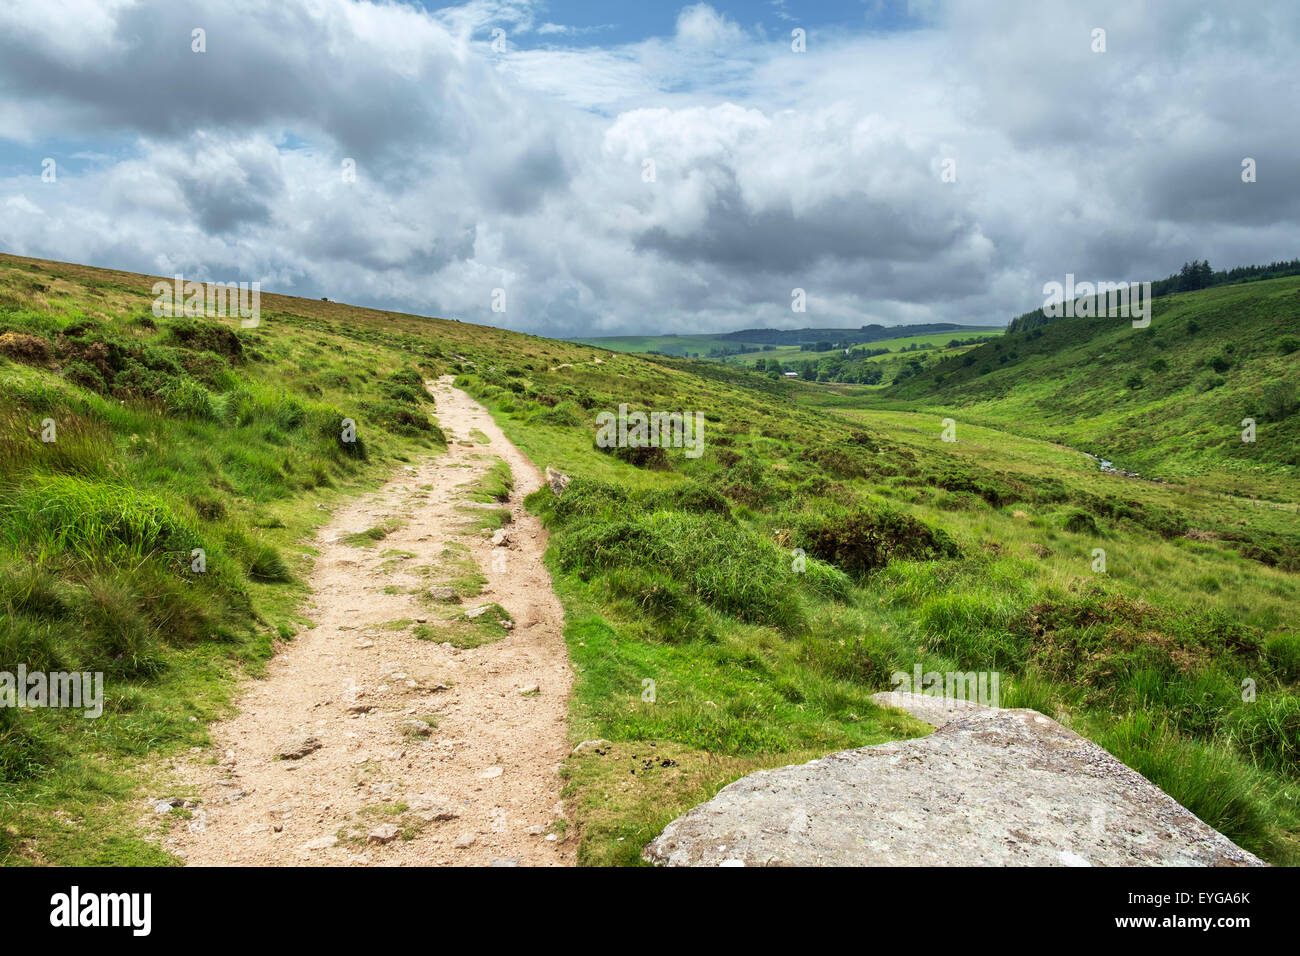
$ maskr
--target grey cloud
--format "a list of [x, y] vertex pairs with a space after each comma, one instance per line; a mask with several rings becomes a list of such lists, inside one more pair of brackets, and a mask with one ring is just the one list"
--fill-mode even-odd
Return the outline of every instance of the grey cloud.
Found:
[[757, 270], [793, 275], [826, 258], [859, 265], [864, 260], [885, 259], [911, 261], [931, 259], [962, 238], [971, 227], [917, 208], [902, 208], [884, 200], [853, 192], [829, 198], [796, 215], [790, 208], [750, 209], [735, 186], [722, 190], [710, 207], [703, 227], [683, 235], [674, 235], [662, 227], [651, 228], [636, 240], [637, 249], [656, 250], [681, 261], [710, 261], [739, 273]]
[[512, 215], [519, 215], [534, 211], [542, 201], [547, 193], [564, 186], [570, 178], [567, 165], [556, 142], [538, 139], [512, 151], [507, 144], [487, 160], [487, 179], [484, 185], [484, 194], [491, 207]]
[[[546, 332], [698, 331], [759, 325], [943, 320], [995, 323], [1040, 304], [1042, 282], [1063, 274], [1140, 279], [1161, 275], [1193, 256], [1221, 265], [1295, 255], [1300, 235], [1300, 115], [1290, 108], [1300, 8], [1289, 2], [1176, 4], [1102, 0], [1084, 9], [1046, 4], [1030, 18], [1011, 0], [927, 7], [926, 28], [889, 36], [816, 31], [808, 55], [791, 54], [782, 36], [765, 43], [698, 8], [687, 21], [693, 45], [674, 35], [621, 46], [532, 49], [489, 57], [480, 41], [493, 22], [527, 31], [533, 5], [490, 0], [428, 15], [416, 8], [332, 0], [174, 4], [150, 0], [118, 10], [116, 27], [93, 37], [32, 1], [11, 27], [0, 9], [0, 115], [16, 120], [12, 134], [95, 153], [108, 140], [136, 145], [130, 159], [102, 161], [46, 187], [31, 175], [0, 179], [0, 248], [115, 267], [268, 279], [266, 287]], [[941, 185], [933, 164], [947, 155], [959, 156], [960, 182]], [[803, 317], [789, 312], [790, 287], [805, 287], [816, 305]], [[642, 155], [660, 159], [657, 192], [639, 181]], [[510, 312], [488, 311], [494, 286], [510, 288]], [[1091, 27], [1108, 29], [1108, 53], [1088, 51]], [[1240, 183], [1241, 157], [1259, 161], [1258, 183]], [[208, 53], [190, 52], [191, 27], [206, 28]], [[345, 184], [338, 174], [343, 157], [357, 160], [357, 183]]]
[[[246, 130], [282, 124], [323, 131], [349, 155], [375, 160], [402, 144], [432, 140], [456, 146], [465, 127], [449, 85], [456, 66], [451, 38], [430, 22], [416, 75], [406, 77], [395, 72], [379, 47], [338, 36], [342, 24], [310, 15], [304, 4], [187, 4], [145, 3], [122, 9], [116, 31], [96, 57], [73, 61], [14, 32], [0, 33], [0, 60], [7, 92], [36, 102], [81, 133], [129, 131], [156, 138], [181, 138], [198, 128]], [[191, 29], [206, 29], [206, 53], [191, 51]]]

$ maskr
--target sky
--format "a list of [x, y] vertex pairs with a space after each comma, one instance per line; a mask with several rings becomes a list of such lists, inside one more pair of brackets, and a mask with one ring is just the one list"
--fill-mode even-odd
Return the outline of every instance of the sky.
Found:
[[711, 332], [754, 327], [848, 327], [933, 322], [996, 325], [1043, 304], [1046, 282], [1159, 279], [1194, 257], [1222, 267], [1300, 256], [1300, 111], [1296, 111], [1300, 7], [1294, 0], [1056, 2], [1052, 0], [721, 0], [711, 3], [478, 0], [456, 3], [332, 0], [3, 0], [0, 4], [0, 251], [196, 280], [261, 282], [263, 290], [476, 322], [552, 336]]

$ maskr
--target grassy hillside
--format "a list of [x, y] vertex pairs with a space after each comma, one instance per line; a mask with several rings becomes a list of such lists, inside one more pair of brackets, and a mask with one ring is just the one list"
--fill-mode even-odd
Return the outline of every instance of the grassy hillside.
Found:
[[[1209, 487], [1249, 497], [1286, 497], [1300, 453], [1300, 278], [1288, 277], [1172, 295], [1155, 300], [1150, 328], [1138, 330], [1126, 319], [1064, 319], [1042, 327], [1014, 333], [931, 368], [889, 392], [892, 397], [942, 410], [963, 421], [1000, 425], [1097, 454], [1132, 472], [1173, 479], [1194, 479]], [[1258, 439], [1250, 444], [1240, 440], [1245, 418], [1255, 419]]]
[[[581, 676], [572, 713], [580, 735], [614, 740], [616, 758], [576, 757], [571, 784], [587, 862], [630, 862], [657, 827], [746, 768], [784, 762], [861, 740], [859, 727], [876, 721], [864, 693], [887, 688], [894, 669], [999, 671], [1003, 678], [1003, 705], [1036, 707], [1097, 740], [1231, 837], [1276, 862], [1297, 860], [1300, 644], [1292, 608], [1300, 590], [1294, 559], [1297, 523], [1294, 505], [1264, 508], [1195, 488], [1136, 482], [1101, 473], [1082, 453], [1000, 429], [965, 427], [955, 445], [940, 441], [940, 420], [931, 413], [850, 407], [861, 399], [737, 372], [723, 381], [716, 365], [622, 357], [538, 375], [476, 371], [461, 378], [532, 458], [580, 476], [560, 500], [543, 491], [531, 502], [553, 528], [552, 566], [570, 618], [570, 649]], [[621, 402], [648, 410], [700, 409], [709, 417], [708, 451], [695, 461], [672, 452], [627, 462], [593, 447], [590, 415]], [[795, 547], [810, 556], [803, 576], [792, 568]], [[640, 698], [645, 680], [655, 681], [657, 701]], [[1097, 547], [1109, 555], [1105, 573], [1094, 571]], [[1243, 680], [1258, 694], [1243, 700]]]
[[[920, 724], [869, 701], [895, 670], [999, 671], [1003, 706], [1034, 706], [1096, 740], [1240, 844], [1278, 863], [1300, 862], [1300, 582], [1293, 470], [1279, 459], [1266, 470], [1277, 501], [1257, 504], [1198, 484], [1141, 482], [1097, 471], [1096, 463], [1012, 415], [981, 421], [960, 413], [956, 443], [940, 441], [941, 417], [928, 400], [879, 404], [855, 389], [781, 381], [718, 363], [617, 354], [455, 323], [264, 295], [262, 328], [242, 331], [235, 320], [146, 322], [149, 279], [67, 266], [0, 259], [0, 337], [0, 366], [7, 426], [0, 501], [22, 520], [3, 554], [4, 659], [113, 665], [111, 713], [93, 723], [39, 713], [0, 716], [2, 851], [8, 861], [158, 859], [121, 808], [145, 761], [196, 743], [229, 686], [228, 672], [265, 658], [273, 634], [293, 632], [306, 537], [331, 501], [440, 446], [422, 399], [405, 391], [415, 376], [452, 371], [532, 460], [574, 476], [562, 497], [543, 488], [527, 502], [551, 528], [548, 558], [567, 616], [566, 639], [578, 678], [570, 711], [574, 740], [604, 737], [612, 746], [570, 758], [566, 796], [582, 863], [636, 863], [642, 845], [672, 818], [747, 771], [925, 731]], [[706, 418], [704, 452], [596, 448], [595, 415], [624, 403], [648, 411], [700, 411]], [[138, 619], [139, 658], [121, 654], [100, 616], [115, 602]], [[53, 483], [79, 488], [71, 536], [40, 509]], [[210, 577], [191, 583], [175, 558], [197, 539], [221, 557]], [[72, 444], [47, 446], [30, 433], [45, 416], [71, 420]], [[366, 456], [340, 448], [332, 430], [342, 416], [356, 418]], [[108, 356], [98, 382], [72, 370], [98, 340]], [[207, 617], [177, 629], [169, 608]], [[84, 512], [95, 496], [134, 504]], [[82, 512], [106, 516], [92, 535]], [[1059, 428], [1087, 428], [1061, 414]]]
[[[62, 711], [0, 709], [0, 860], [8, 862], [160, 862], [163, 854], [135, 836], [136, 803], [125, 802], [144, 777], [136, 765], [196, 746], [227, 699], [233, 673], [263, 663], [275, 639], [292, 639], [312, 550], [303, 543], [342, 495], [376, 484], [404, 462], [442, 449], [443, 437], [431, 417], [422, 378], [459, 368], [459, 361], [508, 353], [539, 367], [593, 356], [591, 350], [479, 327], [263, 294], [260, 328], [242, 329], [238, 319], [154, 318], [150, 277], [0, 256], [0, 670], [103, 671], [106, 713], [95, 721]], [[342, 419], [355, 420], [357, 442], [343, 442]], [[195, 548], [207, 554], [203, 573], [192, 571]], [[53, 442], [41, 441], [47, 419], [54, 422]]]

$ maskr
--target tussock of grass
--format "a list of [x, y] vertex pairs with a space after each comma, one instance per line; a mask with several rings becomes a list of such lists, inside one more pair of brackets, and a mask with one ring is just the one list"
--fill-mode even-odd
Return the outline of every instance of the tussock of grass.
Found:
[[471, 598], [482, 592], [487, 580], [465, 544], [453, 541], [448, 543], [440, 552], [435, 563], [415, 569], [425, 580], [418, 594], [427, 607], [450, 609], [458, 606], [433, 600], [429, 590], [433, 587], [450, 587], [461, 598]]
[[1288, 802], [1278, 800], [1265, 778], [1229, 750], [1184, 738], [1153, 714], [1134, 713], [1101, 732], [1098, 742], [1120, 759], [1138, 771], [1203, 820], [1215, 820], [1215, 827], [1238, 843], [1265, 855], [1293, 860], [1297, 849], [1294, 838], [1286, 835], [1277, 825], [1280, 821], [1288, 830], [1299, 822]]
[[460, 527], [463, 532], [470, 533], [500, 529], [510, 524], [513, 519], [511, 511], [503, 508], [486, 508], [478, 506], [459, 506], [457, 512], [467, 517]]
[[504, 502], [509, 500], [513, 487], [513, 477], [508, 465], [504, 460], [496, 459], [490, 468], [479, 477], [471, 487], [466, 496], [470, 500], [483, 503]]
[[510, 632], [502, 622], [512, 622], [510, 615], [496, 603], [487, 605], [488, 610], [473, 618], [467, 616], [467, 612], [473, 608], [461, 609], [459, 613], [450, 619], [447, 626], [438, 630], [436, 639], [449, 643], [453, 646], [462, 649], [470, 649], [500, 640]]
[[386, 523], [343, 536], [340, 540], [349, 546], [365, 548], [372, 547], [401, 526], [395, 522], [384, 522]]

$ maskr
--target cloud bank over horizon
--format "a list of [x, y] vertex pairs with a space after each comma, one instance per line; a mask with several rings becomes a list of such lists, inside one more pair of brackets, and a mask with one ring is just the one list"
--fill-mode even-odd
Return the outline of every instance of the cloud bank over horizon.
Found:
[[[1046, 281], [1146, 280], [1166, 275], [1192, 257], [1222, 267], [1300, 256], [1300, 116], [1291, 108], [1300, 8], [1287, 0], [1251, 4], [1124, 2], [1062, 3], [832, 2], [811, 13], [786, 2], [695, 3], [651, 13], [611, 4], [581, 18], [570, 1], [484, 0], [448, 5], [292, 0], [267, 4], [243, 0], [19, 0], [0, 8], [0, 251], [186, 278], [261, 282], [264, 289], [564, 336], [950, 321], [994, 325], [1040, 305]], [[807, 312], [791, 312], [794, 288], [806, 290]], [[1242, 182], [1244, 158], [1255, 160], [1256, 182]]]

